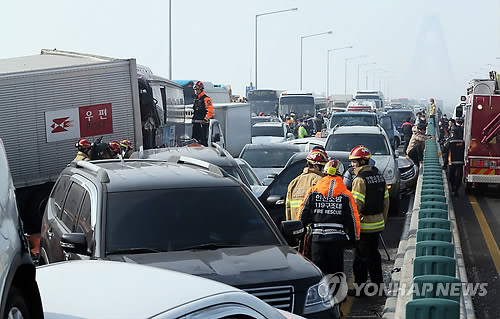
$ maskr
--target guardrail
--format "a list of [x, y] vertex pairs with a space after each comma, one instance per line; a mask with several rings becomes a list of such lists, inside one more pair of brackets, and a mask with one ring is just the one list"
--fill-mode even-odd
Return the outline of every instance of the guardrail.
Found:
[[[435, 139], [430, 139], [425, 142], [424, 160], [420, 167], [419, 178], [415, 195], [413, 210], [409, 212], [411, 220], [407, 235], [402, 235], [407, 239], [400, 242], [394, 268], [400, 271], [394, 273], [392, 277], [392, 286], [385, 306], [383, 318], [392, 319], [451, 319], [460, 318], [475, 319], [474, 311], [471, 298], [467, 290], [468, 284], [454, 211], [450, 198], [446, 177], [443, 173], [439, 146]], [[429, 119], [428, 134], [436, 137], [436, 131], [433, 119]]]

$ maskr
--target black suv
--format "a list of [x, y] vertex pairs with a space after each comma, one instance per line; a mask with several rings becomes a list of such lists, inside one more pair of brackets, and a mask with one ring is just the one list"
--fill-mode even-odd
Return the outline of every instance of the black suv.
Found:
[[[257, 296], [275, 307], [303, 315], [308, 318], [339, 318], [338, 306], [330, 307], [320, 296], [319, 291], [322, 274], [319, 269], [289, 246], [265, 210], [248, 188], [216, 166], [200, 160], [176, 155], [165, 161], [138, 159], [85, 162], [73, 162], [61, 173], [48, 200], [42, 226], [40, 264], [75, 259], [100, 259], [136, 263], [183, 272], [222, 282], [237, 287]], [[299, 220], [282, 223], [283, 235], [292, 242], [293, 236], [304, 229]]]

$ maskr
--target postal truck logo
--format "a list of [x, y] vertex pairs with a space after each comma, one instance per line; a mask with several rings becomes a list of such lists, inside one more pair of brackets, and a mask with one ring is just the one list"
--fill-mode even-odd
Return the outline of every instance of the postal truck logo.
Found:
[[54, 133], [65, 132], [69, 130], [66, 128], [69, 128], [73, 126], [73, 120], [69, 120], [69, 117], [65, 117], [61, 118], [53, 119], [53, 123], [50, 127], [52, 128], [52, 132], [50, 133]]

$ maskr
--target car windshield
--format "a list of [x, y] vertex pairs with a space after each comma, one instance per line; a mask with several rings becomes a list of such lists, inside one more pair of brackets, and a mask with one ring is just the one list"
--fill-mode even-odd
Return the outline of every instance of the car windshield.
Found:
[[282, 126], [253, 126], [252, 129], [252, 137], [261, 136], [270, 136], [283, 137], [284, 135], [284, 131]]
[[109, 193], [107, 198], [106, 221], [106, 252], [110, 253], [123, 250], [131, 250], [135, 248], [145, 248], [163, 251], [172, 251], [185, 249], [188, 247], [209, 244], [217, 246], [239, 246], [278, 245], [279, 241], [249, 196], [239, 187], [209, 187], [202, 188], [151, 190], [128, 192]]
[[245, 183], [240, 175], [239, 170], [238, 172], [237, 168], [230, 166], [221, 166], [222, 170], [223, 169], [230, 175], [239, 181]]
[[337, 125], [342, 126], [358, 126], [356, 125], [365, 126], [375, 126], [377, 123], [376, 116], [369, 116], [372, 114], [361, 115], [363, 114], [350, 114], [348, 112], [337, 115], [332, 115], [330, 123], [330, 129]]
[[412, 117], [412, 112], [410, 111], [406, 112], [388, 112], [387, 115], [389, 115], [393, 120], [393, 122], [405, 122], [407, 119]]
[[240, 165], [240, 166], [251, 186], [261, 186], [262, 184], [259, 179], [255, 174], [250, 167], [245, 164]]
[[350, 152], [355, 146], [360, 145], [364, 145], [371, 151], [373, 155], [390, 155], [390, 152], [384, 136], [377, 134], [332, 134], [329, 138], [325, 147], [327, 151], [341, 151]]
[[267, 149], [261, 148], [247, 149], [243, 152], [242, 157], [247, 163], [254, 168], [280, 168], [284, 167], [290, 157], [301, 149], [297, 146], [297, 150], [289, 149], [275, 149], [271, 148]]

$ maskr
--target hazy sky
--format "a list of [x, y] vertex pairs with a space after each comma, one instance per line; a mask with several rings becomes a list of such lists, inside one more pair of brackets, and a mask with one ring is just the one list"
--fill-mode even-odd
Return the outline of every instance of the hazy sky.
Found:
[[[364, 90], [366, 70], [382, 69], [386, 72], [369, 72], [369, 88], [380, 88], [391, 97], [427, 98], [432, 96], [446, 101], [448, 107], [455, 104], [465, 91], [468, 80], [473, 77], [486, 77], [491, 64], [500, 64], [500, 28], [499, 24], [500, 10], [498, 1], [488, 0], [467, 1], [463, 0], [360, 0], [352, 1], [286, 0], [258, 1], [220, 0], [172, 0], [173, 79], [199, 79], [233, 86], [234, 94], [244, 94], [245, 86], [254, 81], [255, 14], [297, 7], [298, 11], [259, 17], [258, 22], [258, 88], [300, 89], [300, 38], [304, 36], [333, 30], [333, 34], [306, 38], [303, 42], [303, 89], [326, 93], [327, 73], [327, 50], [352, 45], [352, 49], [332, 51], [330, 63], [331, 67], [330, 93], [344, 94], [344, 67], [346, 58], [364, 55], [369, 57], [348, 61], [347, 92], [352, 94], [357, 88], [358, 64], [376, 62], [376, 64], [360, 66], [360, 88]], [[53, 48], [116, 57], [135, 57], [139, 63], [148, 66], [158, 75], [168, 77], [168, 0], [118, 1], [103, 0], [67, 1], [47, 1], [3, 1], [0, 13], [0, 27], [2, 38], [1, 58], [38, 54], [41, 48]]]

